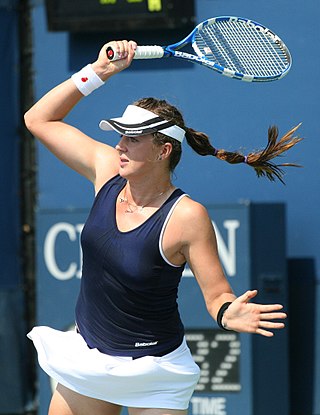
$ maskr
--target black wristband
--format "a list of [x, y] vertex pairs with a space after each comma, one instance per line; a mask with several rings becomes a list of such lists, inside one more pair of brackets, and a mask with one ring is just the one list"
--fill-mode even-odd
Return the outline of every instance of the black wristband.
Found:
[[225, 312], [232, 302], [225, 302], [220, 308], [217, 315], [217, 323], [220, 328], [228, 331], [228, 329], [223, 326], [222, 321], [223, 316]]

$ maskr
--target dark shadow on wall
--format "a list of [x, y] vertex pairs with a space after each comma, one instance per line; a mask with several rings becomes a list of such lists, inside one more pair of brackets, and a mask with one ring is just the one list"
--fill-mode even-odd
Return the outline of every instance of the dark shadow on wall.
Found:
[[313, 413], [314, 391], [314, 373], [315, 351], [315, 324], [316, 278], [315, 262], [313, 258], [293, 258], [288, 260], [288, 273], [289, 307], [288, 313], [289, 323], [290, 385], [290, 415], [310, 415]]

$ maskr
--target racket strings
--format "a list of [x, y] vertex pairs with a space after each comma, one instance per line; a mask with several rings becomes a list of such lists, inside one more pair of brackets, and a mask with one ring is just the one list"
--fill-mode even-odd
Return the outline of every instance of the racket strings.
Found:
[[[238, 30], [237, 34], [238, 36], [238, 41], [240, 41], [239, 35], [247, 38], [247, 43], [249, 46], [248, 54], [252, 59], [249, 60], [249, 64], [251, 63], [252, 70], [261, 71], [261, 74], [271, 75], [275, 72], [282, 71], [286, 68], [286, 62], [282, 59], [286, 57], [277, 43], [262, 31], [250, 26], [250, 34], [241, 22], [237, 22]], [[262, 62], [261, 56], [265, 57]]]
[[[215, 46], [218, 42], [226, 44], [225, 52], [222, 57], [224, 59], [223, 66], [224, 66], [242, 73], [249, 73], [255, 70], [258, 72], [258, 75], [263, 75], [264, 73], [261, 63], [261, 58], [258, 62], [256, 59], [256, 53], [251, 53], [254, 51], [259, 54], [265, 51], [265, 47], [261, 47], [262, 43], [258, 43], [258, 48], [257, 50], [256, 39], [252, 36], [256, 36], [255, 32], [251, 33], [244, 29], [243, 25], [235, 22], [231, 25], [227, 22], [221, 22], [219, 27], [214, 31], [212, 27], [207, 29], [207, 42], [211, 39], [215, 39]], [[219, 54], [221, 59], [221, 47], [219, 47]], [[247, 28], [252, 32], [252, 28]], [[230, 27], [232, 31], [230, 34]], [[250, 55], [250, 61], [248, 58]], [[262, 38], [263, 41], [266, 40]]]
[[209, 60], [223, 67], [242, 74], [249, 74], [257, 76], [272, 76], [284, 71], [288, 65], [288, 60], [286, 52], [281, 43], [274, 40], [272, 36], [265, 33], [254, 26], [240, 21], [229, 21], [214, 22], [214, 24], [205, 26], [196, 33], [195, 40], [196, 45], [200, 52]]
[[[265, 42], [265, 38], [259, 36], [261, 32], [256, 32], [256, 29], [249, 28], [251, 33], [244, 29], [243, 24], [235, 24], [232, 26], [233, 30], [230, 37], [229, 25], [221, 24], [220, 29], [214, 34], [212, 28], [209, 28], [208, 33], [209, 39], [216, 36], [217, 41], [224, 42], [228, 45], [223, 56], [224, 62], [223, 66], [242, 73], [254, 73], [260, 76], [267, 75], [272, 75], [272, 70], [274, 67], [270, 61], [270, 57], [274, 52], [272, 47], [270, 53], [270, 42]], [[261, 62], [261, 55], [265, 58], [263, 62]], [[257, 43], [256, 34], [260, 37]], [[221, 47], [219, 53], [221, 56]]]
[[[233, 36], [236, 41], [234, 49], [237, 56], [241, 58], [242, 65], [246, 68], [248, 72], [254, 73], [260, 76], [266, 75], [270, 76], [275, 72], [276, 74], [280, 70], [279, 65], [279, 60], [272, 43], [269, 38], [265, 36], [258, 30], [249, 27], [249, 31], [244, 28], [243, 24], [237, 23], [238, 28], [234, 31]], [[239, 46], [239, 42], [243, 42], [244, 47], [243, 52]], [[263, 56], [263, 60], [261, 60], [261, 56]]]
[[[237, 61], [241, 62], [242, 67], [244, 67], [243, 73], [255, 73], [261, 76], [266, 74], [271, 75], [269, 72], [270, 67], [268, 63], [270, 56], [269, 57], [270, 50], [265, 48], [264, 38], [257, 40], [255, 36], [260, 32], [254, 33], [250, 27], [250, 31], [244, 29], [243, 25], [236, 23], [232, 33], [233, 49], [234, 50], [233, 55], [236, 55]], [[228, 29], [225, 25], [221, 25], [221, 30], [227, 40], [229, 34]], [[257, 60], [257, 55], [264, 56], [264, 61], [262, 65], [261, 58]], [[264, 73], [265, 68], [268, 72]]]

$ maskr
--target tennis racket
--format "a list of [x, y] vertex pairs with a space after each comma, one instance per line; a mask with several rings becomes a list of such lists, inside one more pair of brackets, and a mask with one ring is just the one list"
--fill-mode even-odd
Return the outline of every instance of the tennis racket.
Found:
[[[208, 19], [197, 25], [189, 35], [179, 42], [166, 46], [138, 46], [135, 53], [134, 59], [149, 59], [175, 57], [200, 64], [228, 77], [248, 82], [274, 81], [280, 79], [286, 75], [290, 69], [292, 62], [290, 52], [282, 40], [271, 30], [261, 24], [245, 18], [239, 17], [223, 16]], [[112, 48], [108, 47], [106, 52], [110, 61], [120, 59]], [[179, 50], [191, 45], [196, 54]]]

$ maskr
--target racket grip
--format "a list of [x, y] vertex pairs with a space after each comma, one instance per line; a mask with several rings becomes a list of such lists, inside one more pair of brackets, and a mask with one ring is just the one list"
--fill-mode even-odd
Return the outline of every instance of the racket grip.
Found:
[[134, 59], [149, 59], [162, 58], [164, 55], [164, 50], [161, 46], [157, 46], [155, 45], [153, 46], [138, 46], [135, 52], [135, 53]]
[[[164, 50], [161, 46], [157, 46], [155, 45], [153, 46], [139, 46], [137, 47], [135, 52], [134, 59], [149, 59], [162, 58], [164, 55]], [[112, 61], [118, 60], [121, 59], [118, 53], [114, 51], [112, 47], [108, 47], [106, 51], [108, 59]]]

